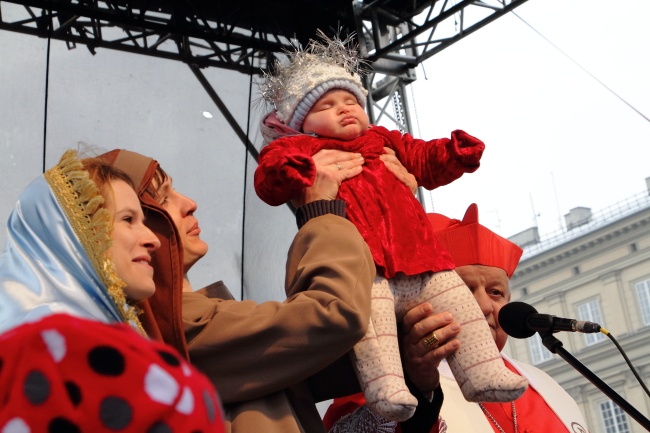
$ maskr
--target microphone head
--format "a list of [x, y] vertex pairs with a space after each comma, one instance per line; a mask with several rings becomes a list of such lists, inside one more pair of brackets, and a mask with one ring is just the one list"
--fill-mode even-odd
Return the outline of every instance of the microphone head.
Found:
[[506, 333], [510, 336], [521, 339], [530, 337], [534, 335], [536, 331], [530, 328], [527, 323], [527, 319], [532, 315], [537, 313], [536, 309], [530, 305], [523, 302], [514, 301], [507, 304], [500, 309], [498, 320], [499, 320], [499, 324]]

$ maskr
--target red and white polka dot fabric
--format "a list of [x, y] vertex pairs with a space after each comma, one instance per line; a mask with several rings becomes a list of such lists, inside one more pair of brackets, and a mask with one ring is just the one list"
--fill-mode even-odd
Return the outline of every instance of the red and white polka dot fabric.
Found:
[[85, 433], [108, 432], [133, 433], [219, 433], [225, 431], [220, 401], [210, 381], [177, 355], [173, 348], [163, 344], [146, 340], [124, 324], [108, 325], [58, 313], [33, 323], [25, 324], [0, 335], [0, 433]]

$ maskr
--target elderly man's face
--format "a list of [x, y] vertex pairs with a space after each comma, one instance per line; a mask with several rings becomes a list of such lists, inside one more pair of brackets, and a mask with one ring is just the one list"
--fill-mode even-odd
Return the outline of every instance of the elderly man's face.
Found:
[[498, 320], [498, 315], [501, 308], [510, 301], [509, 279], [505, 271], [499, 268], [479, 265], [458, 266], [455, 270], [471, 290], [486, 318], [499, 351], [501, 351], [505, 345], [507, 339], [507, 335], [500, 326]]

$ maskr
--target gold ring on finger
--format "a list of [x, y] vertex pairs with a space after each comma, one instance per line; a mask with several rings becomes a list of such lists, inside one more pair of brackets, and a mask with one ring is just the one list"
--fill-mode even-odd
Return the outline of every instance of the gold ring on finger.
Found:
[[423, 339], [423, 341], [424, 345], [428, 348], [437, 348], [439, 344], [439, 340], [435, 334], [435, 332], [431, 332], [428, 336]]

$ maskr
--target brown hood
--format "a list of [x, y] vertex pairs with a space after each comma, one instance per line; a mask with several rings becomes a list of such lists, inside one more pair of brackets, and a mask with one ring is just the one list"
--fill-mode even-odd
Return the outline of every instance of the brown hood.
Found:
[[146, 225], [154, 232], [161, 242], [161, 247], [153, 254], [152, 261], [156, 291], [152, 297], [141, 302], [142, 312], [140, 319], [145, 330], [151, 338], [162, 341], [173, 346], [188, 360], [187, 345], [183, 330], [181, 313], [183, 282], [183, 251], [181, 241], [172, 219], [160, 206], [156, 200], [145, 192], [159, 165], [156, 160], [128, 150], [116, 149], [101, 155], [107, 162], [128, 174], [133, 182], [146, 215]]

